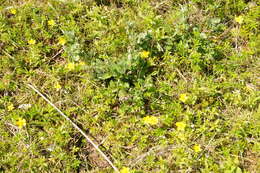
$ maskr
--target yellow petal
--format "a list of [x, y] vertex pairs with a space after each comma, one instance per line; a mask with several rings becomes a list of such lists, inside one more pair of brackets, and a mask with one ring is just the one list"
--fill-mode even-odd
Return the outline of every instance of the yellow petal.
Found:
[[66, 67], [69, 71], [71, 71], [75, 69], [75, 64], [73, 63], [68, 63]]
[[62, 37], [60, 37], [58, 43], [58, 44], [63, 45], [65, 45], [67, 42], [68, 41], [64, 38]]
[[17, 13], [16, 9], [12, 8], [10, 11], [11, 14], [15, 15]]
[[240, 24], [244, 23], [243, 22], [243, 16], [237, 16], [239, 17], [235, 17], [235, 21]]
[[53, 20], [49, 20], [48, 23], [49, 26], [55, 26], [56, 22], [52, 19]]
[[54, 86], [54, 88], [58, 91], [62, 88], [60, 84], [58, 83], [57, 82]]
[[26, 120], [21, 118], [20, 118], [16, 121], [16, 125], [19, 126], [17, 127], [21, 129], [22, 127], [26, 126]]
[[154, 125], [158, 124], [159, 121], [157, 117], [153, 116], [147, 116], [143, 118], [143, 122], [146, 124]]
[[31, 38], [28, 42], [28, 44], [33, 45], [37, 42], [36, 41], [32, 39]]
[[144, 51], [140, 52], [141, 59], [142, 58], [148, 58], [150, 53], [151, 52], [145, 51]]
[[179, 100], [183, 102], [184, 103], [188, 100], [188, 96], [185, 92], [184, 94], [180, 94]]
[[120, 173], [130, 173], [130, 169], [126, 167], [123, 167], [120, 171]]
[[176, 122], [175, 124], [177, 128], [178, 131], [184, 131], [186, 126], [186, 123], [184, 122]]
[[12, 111], [14, 108], [13, 104], [11, 104], [7, 106], [7, 110], [10, 111]]
[[200, 145], [197, 145], [197, 144], [193, 146], [193, 150], [196, 152], [200, 152], [201, 150], [201, 149]]

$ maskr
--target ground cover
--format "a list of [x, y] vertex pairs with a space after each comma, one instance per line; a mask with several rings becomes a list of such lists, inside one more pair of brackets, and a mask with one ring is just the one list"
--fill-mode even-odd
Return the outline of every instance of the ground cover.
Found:
[[259, 26], [259, 1], [234, 0], [159, 0], [95, 0], [0, 0], [0, 172], [114, 172], [111, 167], [87, 141], [75, 129], [35, 92], [29, 88], [27, 84], [33, 84], [89, 135], [123, 173], [172, 172], [196, 172], [255, 173], [260, 172], [260, 111], [259, 76], [260, 72], [259, 49], [260, 45]]

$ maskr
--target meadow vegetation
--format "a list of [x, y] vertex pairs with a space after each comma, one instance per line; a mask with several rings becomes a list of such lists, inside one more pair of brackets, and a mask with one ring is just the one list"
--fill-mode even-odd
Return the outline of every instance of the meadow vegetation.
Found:
[[31, 84], [35, 86], [89, 135], [111, 159], [122, 173], [157, 173], [192, 172], [255, 173], [260, 172], [260, 77], [260, 62], [259, 57], [260, 49], [260, 14], [259, 1], [255, 0], [0, 0], [0, 172], [79, 172], [108, 173], [114, 171], [109, 165], [75, 129], [36, 93], [26, 85]]

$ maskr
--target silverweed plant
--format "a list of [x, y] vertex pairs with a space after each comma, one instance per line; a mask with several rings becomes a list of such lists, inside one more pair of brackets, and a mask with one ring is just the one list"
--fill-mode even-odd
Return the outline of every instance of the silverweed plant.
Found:
[[28, 88], [26, 84], [32, 84], [81, 128], [98, 146], [122, 173], [220, 172], [229, 173], [260, 173], [260, 89], [259, 77], [260, 71], [259, 2], [255, 0], [141, 0], [0, 0], [0, 172], [84, 172], [109, 173], [115, 171], [91, 144], [47, 103], [33, 91]]

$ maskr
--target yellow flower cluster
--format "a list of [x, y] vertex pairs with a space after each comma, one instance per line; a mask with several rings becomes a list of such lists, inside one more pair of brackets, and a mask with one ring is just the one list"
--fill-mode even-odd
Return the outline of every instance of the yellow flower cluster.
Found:
[[68, 42], [67, 41], [64, 37], [60, 37], [58, 40], [58, 44], [63, 45], [64, 45]]
[[14, 109], [14, 105], [12, 103], [8, 105], [7, 108], [8, 111], [12, 111]]
[[189, 98], [187, 93], [182, 93], [184, 94], [180, 94], [179, 100], [183, 102], [184, 104], [188, 99]]
[[36, 42], [34, 39], [30, 39], [28, 42], [29, 45], [33, 45], [37, 43]]
[[16, 121], [16, 125], [19, 126], [17, 127], [21, 129], [22, 128], [25, 126], [26, 126], [26, 121], [27, 120], [20, 118]]
[[147, 116], [143, 118], [143, 121], [145, 124], [154, 125], [158, 124], [159, 121], [157, 117], [153, 116]]
[[197, 144], [193, 146], [193, 150], [196, 152], [200, 152], [201, 150], [201, 149], [200, 145]]
[[60, 84], [57, 82], [54, 86], [54, 87], [56, 90], [57, 91], [58, 91], [62, 88]]
[[10, 13], [14, 15], [17, 13], [16, 9], [12, 8], [11, 10], [10, 8]]
[[51, 26], [55, 26], [56, 24], [56, 22], [52, 19], [48, 21], [48, 25]]
[[73, 71], [75, 68], [75, 63], [71, 62], [70, 62], [66, 65], [66, 69], [70, 70], [68, 71]]
[[72, 71], [75, 70], [76, 67], [83, 68], [85, 67], [86, 63], [83, 61], [82, 61], [78, 63], [71, 62], [67, 63], [65, 67], [68, 71]]
[[151, 53], [147, 51], [144, 51], [140, 52], [141, 59], [142, 58], [148, 58], [150, 54]]
[[178, 131], [184, 131], [186, 126], [186, 123], [184, 122], [176, 122], [175, 124], [177, 128]]
[[244, 19], [243, 18], [242, 16], [237, 16], [236, 18], [235, 16], [235, 21], [240, 24], [242, 24]]
[[120, 173], [130, 173], [130, 169], [126, 167], [123, 167], [120, 171]]

